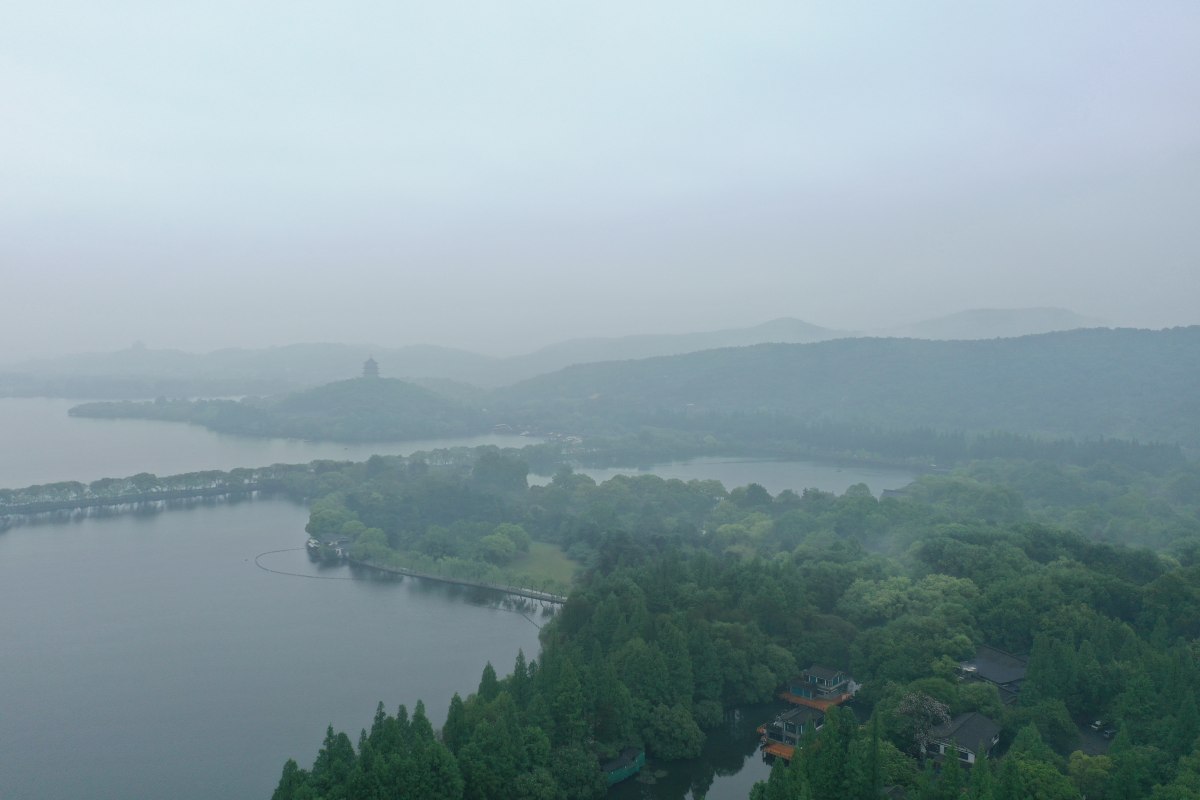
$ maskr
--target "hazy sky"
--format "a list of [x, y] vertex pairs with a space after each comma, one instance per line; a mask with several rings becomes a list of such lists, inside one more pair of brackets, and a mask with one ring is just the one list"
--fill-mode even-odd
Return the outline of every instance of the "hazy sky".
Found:
[[243, 1], [114, 2], [39, 0], [0, 7], [0, 358], [146, 344], [200, 350], [304, 341], [435, 342], [500, 353], [521, 350], [571, 336], [708, 329], [791, 315], [832, 327], [869, 328], [977, 307], [1062, 306], [1118, 324], [1160, 326], [1200, 322], [1200, 7], [1194, 0], [1006, 2], [563, 2]]

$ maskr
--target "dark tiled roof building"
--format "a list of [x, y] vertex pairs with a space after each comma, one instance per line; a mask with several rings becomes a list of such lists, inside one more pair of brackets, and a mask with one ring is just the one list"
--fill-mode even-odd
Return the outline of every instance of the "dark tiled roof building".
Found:
[[966, 679], [984, 681], [997, 686], [1002, 701], [1007, 704], [1015, 703], [1027, 671], [1027, 659], [987, 645], [981, 645], [972, 659], [959, 663], [960, 674]]
[[967, 764], [973, 764], [979, 754], [988, 754], [998, 741], [1001, 728], [999, 724], [985, 716], [976, 712], [958, 715], [948, 722], [935, 728], [930, 732], [931, 744], [929, 750], [938, 758], [945, 758], [957, 754], [958, 759]]

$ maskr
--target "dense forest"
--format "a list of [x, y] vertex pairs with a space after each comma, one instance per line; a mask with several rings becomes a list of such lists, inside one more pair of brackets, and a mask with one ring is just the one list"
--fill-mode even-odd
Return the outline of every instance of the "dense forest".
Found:
[[[729, 709], [768, 699], [800, 670], [816, 662], [847, 670], [863, 685], [850, 712], [831, 711], [821, 732], [805, 741], [790, 767], [779, 766], [754, 797], [877, 797], [884, 786], [921, 798], [1082, 798], [1193, 798], [1197, 786], [1200, 667], [1200, 539], [1195, 464], [1153, 470], [992, 460], [949, 475], [928, 475], [900, 495], [878, 500], [862, 485], [838, 496], [817, 491], [770, 493], [755, 485], [728, 490], [713, 482], [665, 481], [649, 475], [597, 483], [564, 468], [548, 486], [523, 488], [525, 465], [515, 451], [484, 450], [476, 462], [441, 469], [422, 459], [387, 458], [334, 470], [345, 484], [314, 504], [313, 525], [335, 508], [342, 529], [373, 546], [399, 551], [449, 545], [467, 553], [508, 525], [568, 553], [581, 568], [566, 606], [543, 631], [540, 655], [520, 658], [505, 677], [487, 664], [476, 693], [451, 699], [445, 725], [435, 732], [423, 708], [379, 713], [357, 741], [330, 730], [311, 769], [286, 764], [275, 798], [464, 797], [469, 798], [600, 797], [605, 792], [601, 761], [632, 745], [663, 762], [692, 756]], [[931, 726], [929, 709], [944, 715], [978, 711], [1001, 725], [1000, 756], [963, 774], [953, 762], [937, 775], [920, 747]], [[956, 667], [982, 644], [1028, 655], [1028, 676], [1015, 705], [1004, 704], [993, 685], [956, 680]], [[1100, 719], [1116, 734], [1104, 753], [1081, 749], [1081, 731]]]

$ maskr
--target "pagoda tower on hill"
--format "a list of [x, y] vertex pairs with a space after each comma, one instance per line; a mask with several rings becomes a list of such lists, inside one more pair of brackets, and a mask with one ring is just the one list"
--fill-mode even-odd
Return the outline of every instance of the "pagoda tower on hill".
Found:
[[371, 356], [363, 363], [363, 378], [379, 378], [379, 371], [377, 362]]

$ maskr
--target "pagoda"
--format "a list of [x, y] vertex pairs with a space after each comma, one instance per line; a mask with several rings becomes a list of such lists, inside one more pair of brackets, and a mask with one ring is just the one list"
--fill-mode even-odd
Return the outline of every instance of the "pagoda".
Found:
[[371, 356], [363, 363], [363, 378], [379, 378], [379, 371], [377, 362]]

